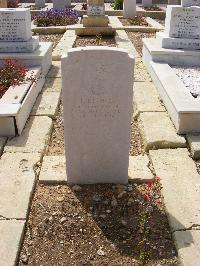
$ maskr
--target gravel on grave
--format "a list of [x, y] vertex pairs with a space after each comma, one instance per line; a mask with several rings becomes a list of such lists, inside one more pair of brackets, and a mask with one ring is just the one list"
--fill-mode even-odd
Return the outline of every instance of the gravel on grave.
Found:
[[189, 90], [193, 97], [198, 98], [200, 99], [200, 67], [189, 67], [187, 66], [183, 67], [177, 66], [173, 66], [171, 67], [175, 70], [176, 74], [181, 80], [184, 84], [187, 89]]
[[98, 35], [100, 36], [77, 36], [77, 37], [73, 46], [74, 48], [77, 47], [94, 46], [103, 46], [116, 47], [116, 45], [115, 38], [113, 37], [108, 36], [104, 36]]
[[[176, 254], [170, 231], [164, 206], [161, 204], [152, 206], [153, 210], [145, 225], [148, 229], [144, 235], [142, 208], [141, 205], [144, 200], [143, 192], [144, 188], [143, 184], [138, 185], [129, 183], [129, 186], [117, 185], [113, 186], [108, 184], [104, 185], [88, 185], [71, 187], [66, 185], [50, 186], [38, 185], [33, 199], [29, 218], [26, 229], [24, 242], [20, 257], [20, 265], [41, 265], [45, 266], [54, 265], [74, 265], [78, 266], [89, 265], [103, 266], [134, 265], [174, 265], [178, 265]], [[141, 264], [141, 260], [146, 260], [149, 255], [149, 262], [146, 264]], [[157, 199], [161, 199], [159, 193]]]
[[142, 39], [145, 38], [155, 38], [155, 33], [150, 33], [134, 32], [126, 32], [129, 38], [135, 47], [136, 51], [138, 52], [141, 57], [142, 55], [142, 50], [143, 46]]
[[[53, 130], [51, 140], [49, 145], [48, 154], [49, 155], [64, 155], [64, 134], [63, 115], [63, 106], [61, 103], [59, 109], [57, 116], [53, 122]], [[140, 132], [138, 127], [138, 123], [136, 118], [133, 118], [131, 125], [131, 129], [130, 148], [130, 152], [129, 150], [130, 155], [135, 156], [139, 155], [140, 154], [144, 154], [144, 149], [141, 136], [140, 137]]]
[[59, 42], [63, 35], [64, 34], [51, 34], [47, 35], [43, 34], [34, 34], [34, 36], [39, 36], [39, 41], [42, 42], [53, 42], [53, 50]]

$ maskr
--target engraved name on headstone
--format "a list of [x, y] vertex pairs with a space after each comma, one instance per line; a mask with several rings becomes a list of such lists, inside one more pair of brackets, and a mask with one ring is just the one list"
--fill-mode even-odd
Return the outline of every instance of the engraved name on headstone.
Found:
[[181, 3], [182, 7], [187, 7], [196, 6], [200, 6], [200, 0], [182, 0]]
[[1, 9], [0, 12], [0, 40], [1, 42], [14, 41], [28, 41], [31, 37], [32, 36], [31, 29], [31, 19], [30, 10], [28, 9], [22, 8], [19, 8], [15, 9]]
[[102, 0], [88, 0], [87, 14], [90, 16], [104, 16], [105, 14], [105, 8], [104, 1]]
[[170, 37], [179, 38], [187, 38], [196, 39], [200, 38], [200, 8], [198, 7], [181, 8], [176, 6], [168, 6], [166, 14], [165, 29], [165, 34]]
[[[128, 179], [128, 171], [129, 151], [130, 129], [132, 113], [133, 83], [133, 75], [134, 59], [126, 51], [116, 48], [100, 47], [73, 48], [62, 59], [62, 71], [63, 93], [65, 139], [67, 170], [67, 178], [69, 183], [126, 183]], [[115, 74], [120, 72], [120, 76]]]

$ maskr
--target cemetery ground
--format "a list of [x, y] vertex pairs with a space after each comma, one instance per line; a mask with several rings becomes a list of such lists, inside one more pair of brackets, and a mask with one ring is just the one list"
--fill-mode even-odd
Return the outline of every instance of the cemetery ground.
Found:
[[[52, 67], [47, 76], [45, 85], [34, 106], [29, 120], [21, 136], [9, 140], [2, 138], [0, 144], [2, 156], [0, 161], [1, 167], [6, 175], [16, 171], [16, 177], [17, 192], [13, 190], [8, 194], [9, 199], [5, 204], [4, 213], [0, 214], [0, 219], [8, 223], [19, 222], [20, 226], [6, 229], [3, 236], [12, 246], [11, 255], [7, 259], [20, 265], [152, 265], [178, 265], [190, 256], [195, 263], [195, 255], [198, 251], [199, 215], [199, 209], [195, 187], [195, 180], [200, 177], [197, 173], [200, 163], [191, 159], [185, 138], [176, 134], [175, 129], [142, 62], [142, 37], [152, 37], [155, 33], [128, 32], [127, 34], [137, 51], [135, 70], [134, 94], [134, 112], [131, 125], [130, 156], [134, 166], [132, 170], [134, 175], [127, 185], [89, 185], [73, 186], [67, 185], [65, 175], [64, 146], [63, 109], [60, 99], [61, 85], [61, 75], [60, 62], [54, 62]], [[101, 45], [116, 46], [117, 42], [114, 38], [94, 37], [82, 37], [76, 38], [71, 46]], [[52, 35], [39, 35], [41, 41], [53, 41], [55, 47], [61, 42], [62, 34]], [[18, 179], [18, 175], [34, 181], [21, 185]], [[15, 233], [15, 239], [11, 238], [12, 229]]]
[[[159, 189], [156, 191], [154, 201], [146, 201], [146, 193], [151, 183], [142, 182], [136, 183], [130, 180], [128, 186], [120, 185], [96, 185], [70, 186], [56, 181], [56, 175], [53, 184], [39, 181], [36, 187], [31, 206], [30, 213], [26, 228], [25, 237], [20, 255], [20, 264], [31, 265], [64, 265], [62, 264], [72, 265], [178, 265], [175, 249], [162, 196], [160, 195], [161, 184], [158, 185]], [[64, 159], [64, 142], [63, 109], [62, 103], [60, 103], [57, 114], [53, 120], [53, 130], [51, 135], [51, 139], [45, 152], [46, 156], [60, 156]], [[132, 120], [130, 154], [132, 156], [147, 156], [139, 126], [139, 120], [136, 112]], [[106, 45], [111, 46], [116, 45], [112, 38], [98, 37], [77, 37], [74, 46], [97, 45]], [[152, 36], [152, 33], [141, 33], [129, 33], [138, 53], [141, 54], [142, 37]], [[141, 80], [145, 71], [139, 56], [138, 60], [139, 64], [138, 74]], [[52, 77], [51, 73], [49, 79], [61, 80], [58, 68]], [[149, 164], [150, 174], [152, 179], [155, 174], [152, 164]], [[51, 39], [57, 43], [57, 36]], [[147, 83], [150, 78], [146, 72]], [[61, 84], [57, 86], [61, 89]]]

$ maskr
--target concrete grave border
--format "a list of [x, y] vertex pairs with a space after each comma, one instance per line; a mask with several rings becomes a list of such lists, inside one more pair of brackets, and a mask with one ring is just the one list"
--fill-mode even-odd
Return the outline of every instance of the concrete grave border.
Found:
[[177, 130], [177, 133], [182, 134], [196, 132], [200, 131], [200, 101], [198, 98], [194, 98], [190, 93], [183, 83], [176, 74], [174, 70], [168, 64], [164, 63], [159, 63], [151, 61], [148, 63], [144, 57], [144, 62], [162, 99], [171, 118]]

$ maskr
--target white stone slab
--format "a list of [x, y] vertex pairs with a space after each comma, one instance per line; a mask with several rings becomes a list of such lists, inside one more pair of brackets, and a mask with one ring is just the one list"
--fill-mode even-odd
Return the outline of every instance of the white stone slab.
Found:
[[199, 266], [200, 258], [200, 231], [193, 229], [195, 230], [178, 231], [173, 234], [177, 250], [178, 250], [178, 256], [181, 263], [181, 265], [190, 266]]
[[[111, 48], [103, 47], [91, 47], [71, 49], [62, 59], [63, 104], [64, 108], [64, 117], [65, 135], [67, 166], [67, 175], [69, 183], [126, 183], [128, 180], [128, 171], [130, 128], [132, 113], [133, 79], [134, 59], [126, 51], [116, 48]], [[120, 76], [115, 74], [120, 72]]]
[[49, 140], [52, 126], [52, 120], [48, 117], [44, 117], [40, 116], [42, 117], [31, 117], [28, 121], [21, 135], [22, 136], [17, 136], [11, 139], [9, 139], [5, 148], [4, 151], [11, 152], [35, 153], [43, 153]]
[[143, 47], [143, 62], [144, 60], [146, 67], [152, 61], [156, 62], [165, 63], [172, 65], [181, 66], [200, 66], [200, 50], [196, 50], [170, 49], [162, 48], [157, 40], [153, 38], [147, 38], [143, 39], [143, 41], [144, 46]]
[[182, 6], [184, 7], [199, 6], [200, 6], [200, 0], [182, 0], [181, 3]]
[[199, 209], [200, 203], [200, 177], [196, 170], [196, 166], [194, 162], [190, 157], [187, 149], [161, 149], [163, 150], [151, 151], [149, 153], [157, 176], [161, 177], [161, 183], [163, 187], [162, 192], [164, 197], [164, 201], [169, 219], [170, 224], [172, 231], [188, 229], [192, 229], [191, 226], [199, 225], [200, 217], [200, 213]]
[[146, 155], [130, 156], [129, 157], [129, 180], [131, 180], [135, 182], [138, 181], [143, 181], [152, 180], [154, 177], [150, 170], [148, 166], [149, 164], [149, 160], [147, 155], [145, 154]]
[[0, 236], [1, 234], [0, 241], [0, 265], [5, 266], [12, 266], [17, 264], [18, 255], [20, 251], [21, 245], [23, 238], [23, 236], [25, 221], [9, 220], [1, 220], [0, 223]]
[[136, 16], [136, 0], [124, 0], [123, 5], [123, 17], [126, 18], [134, 18], [132, 17]]
[[42, 183], [67, 183], [66, 168], [65, 156], [44, 156], [42, 166], [40, 173], [39, 180]]
[[32, 37], [32, 38], [25, 42], [0, 42], [0, 53], [29, 53], [34, 51], [38, 48], [39, 44], [39, 37], [37, 36]]
[[167, 6], [166, 14], [165, 27], [165, 34], [170, 37], [175, 38], [180, 38], [199, 39], [200, 37], [200, 7], [192, 7], [186, 8], [178, 6]]
[[171, 38], [167, 36], [164, 32], [160, 32], [156, 33], [156, 39], [161, 47], [163, 48], [170, 49], [178, 49], [195, 50], [199, 50], [200, 48], [200, 38], [198, 39], [179, 38]]
[[41, 66], [42, 70], [42, 74], [45, 76], [47, 73], [51, 65], [52, 61], [52, 43], [50, 42], [40, 42], [39, 45], [38, 49], [37, 49], [31, 53], [0, 53], [0, 67], [3, 63], [1, 59], [6, 58], [14, 58], [18, 59], [18, 61], [24, 65], [26, 65], [29, 67], [36, 67]]
[[17, 41], [17, 42], [24, 41], [28, 41], [31, 37], [32, 36], [31, 29], [31, 17], [30, 10], [25, 8], [14, 8], [10, 9], [1, 9], [0, 12], [0, 42]]
[[6, 218], [25, 219], [27, 217], [30, 200], [33, 192], [36, 180], [34, 169], [35, 164], [40, 161], [40, 154], [36, 153], [13, 153], [5, 152], [2, 156], [0, 162], [0, 215]]
[[178, 77], [175, 72], [168, 64], [152, 62], [148, 61], [144, 61], [150, 73], [154, 83], [159, 92], [160, 96], [163, 101], [168, 112], [179, 134], [184, 134], [193, 132], [195, 133], [200, 131], [200, 102], [198, 98], [194, 98]]

